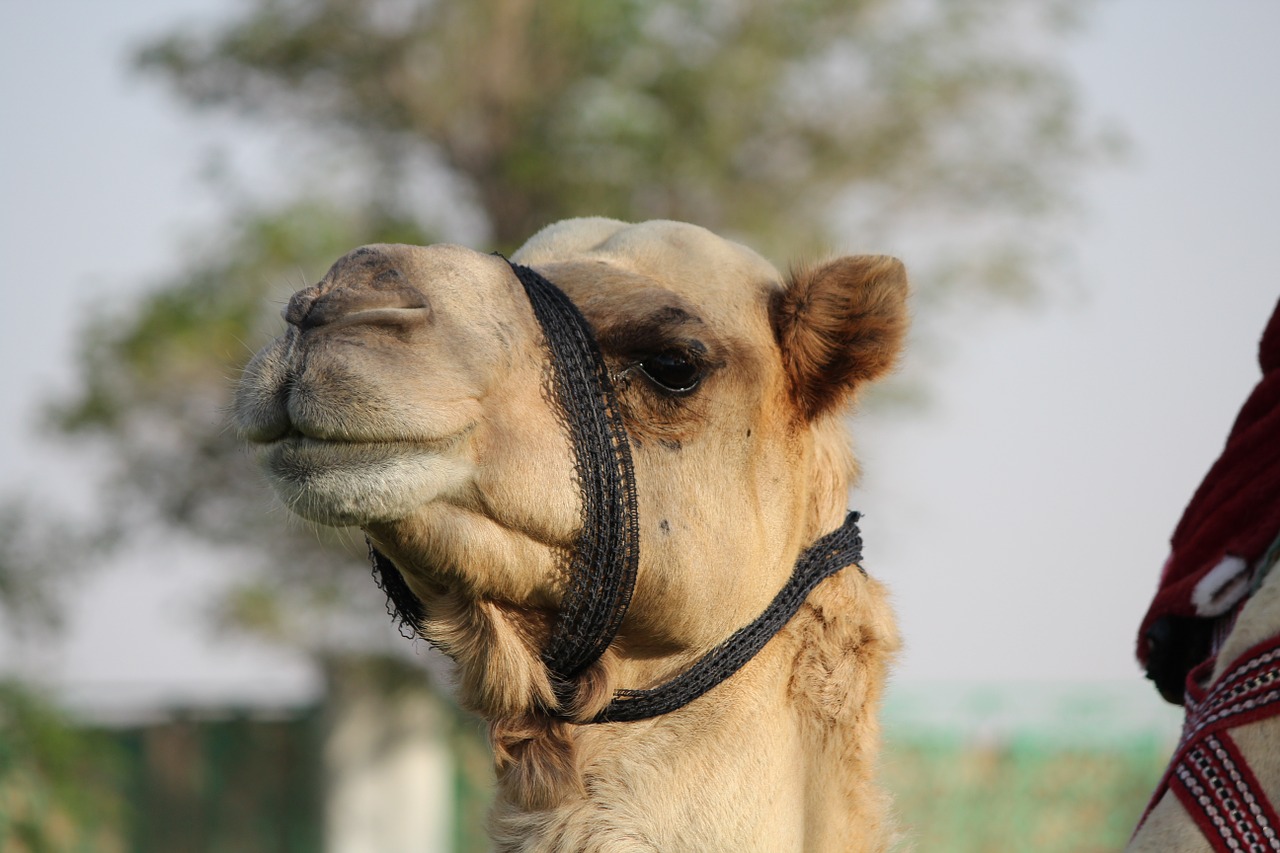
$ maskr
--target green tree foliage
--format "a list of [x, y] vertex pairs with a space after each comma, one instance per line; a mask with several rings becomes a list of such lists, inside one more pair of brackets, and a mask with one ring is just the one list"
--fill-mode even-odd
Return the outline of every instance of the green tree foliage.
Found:
[[[1071, 181], [1103, 147], [1082, 127], [1071, 85], [1051, 58], [1051, 47], [1080, 5], [1058, 0], [423, 0], [247, 0], [234, 17], [216, 26], [167, 34], [139, 50], [138, 64], [193, 108], [236, 115], [251, 125], [308, 140], [358, 179], [339, 181], [318, 161], [293, 199], [256, 199], [236, 207], [226, 224], [130, 312], [93, 321], [82, 358], [82, 389], [56, 413], [65, 432], [101, 438], [117, 459], [114, 505], [267, 557], [274, 570], [257, 574], [227, 603], [223, 614], [276, 636], [320, 637], [314, 612], [345, 612], [352, 598], [348, 583], [368, 584], [332, 546], [335, 535], [284, 522], [224, 421], [235, 373], [280, 322], [275, 316], [288, 292], [318, 277], [332, 260], [361, 243], [383, 240], [427, 242], [458, 217], [484, 222], [491, 248], [510, 250], [546, 222], [573, 215], [685, 218], [742, 239], [782, 260], [826, 247], [906, 250], [917, 242], [930, 247], [910, 256], [918, 294], [1011, 292], [1031, 286], [1046, 251], [1045, 228], [1069, 201]], [[421, 199], [442, 192], [454, 201], [441, 223], [420, 215]]]
[[123, 757], [107, 736], [73, 727], [60, 713], [39, 696], [10, 682], [0, 682], [0, 849], [17, 853], [72, 853], [77, 850], [110, 853], [126, 850], [125, 830], [128, 814], [123, 788]]
[[[1000, 217], [1019, 222], [1043, 215], [1061, 201], [1067, 175], [1091, 152], [1093, 141], [1081, 132], [1071, 86], [1044, 56], [1045, 39], [1082, 5], [1054, 0], [683, 0], [554, 0], [254, 0], [244, 15], [215, 32], [175, 33], [144, 48], [139, 61], [193, 106], [233, 108], [262, 123], [290, 120], [311, 132], [330, 135], [370, 167], [370, 188], [385, 205], [418, 190], [404, 181], [413, 158], [426, 154], [460, 178], [488, 221], [496, 247], [510, 250], [547, 222], [585, 212], [621, 218], [683, 218], [790, 253], [832, 241], [832, 208], [853, 197], [872, 200], [877, 220], [942, 214], [958, 225]], [[999, 238], [1003, 254], [1019, 248]]]

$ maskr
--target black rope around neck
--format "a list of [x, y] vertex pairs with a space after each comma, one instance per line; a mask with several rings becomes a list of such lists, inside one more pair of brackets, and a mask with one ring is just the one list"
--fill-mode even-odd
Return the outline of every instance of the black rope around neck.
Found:
[[814, 587], [824, 579], [851, 565], [860, 564], [862, 543], [858, 523], [860, 513], [850, 511], [841, 527], [824, 536], [802, 553], [788, 581], [760, 616], [739, 630], [676, 677], [654, 688], [642, 690], [617, 690], [609, 705], [590, 722], [628, 722], [662, 715], [681, 707], [706, 693], [736, 672], [759, 652], [767, 643], [796, 613]]

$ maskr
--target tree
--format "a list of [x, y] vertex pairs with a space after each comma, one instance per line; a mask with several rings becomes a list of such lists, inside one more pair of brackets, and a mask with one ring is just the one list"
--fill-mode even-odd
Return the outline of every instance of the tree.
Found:
[[[309, 149], [342, 161], [348, 180], [335, 182], [320, 161], [301, 169], [307, 188], [291, 198], [254, 199], [233, 209], [223, 233], [179, 267], [127, 316], [94, 319], [82, 359], [82, 390], [58, 407], [58, 422], [67, 434], [95, 436], [115, 449], [117, 506], [144, 507], [153, 520], [266, 556], [266, 568], [228, 600], [222, 612], [236, 621], [313, 648], [330, 632], [316, 629], [319, 613], [348, 625], [352, 583], [368, 585], [351, 567], [357, 542], [335, 557], [336, 534], [281, 524], [282, 512], [264, 515], [265, 491], [222, 419], [233, 375], [277, 322], [268, 310], [350, 248], [369, 241], [430, 242], [466, 214], [485, 223], [490, 247], [509, 251], [546, 222], [577, 214], [688, 219], [737, 237], [779, 257], [839, 244], [842, 249], [920, 245], [912, 265], [919, 297], [1033, 290], [1053, 244], [1048, 226], [1069, 203], [1072, 178], [1106, 147], [1083, 127], [1070, 85], [1046, 50], [1073, 21], [1070, 2], [999, 0], [556, 0], [248, 0], [238, 16], [212, 29], [169, 33], [142, 48], [137, 63], [197, 110], [231, 111], [250, 124], [324, 142]], [[422, 197], [442, 192], [453, 201], [434, 219], [423, 213]], [[862, 233], [857, 247], [839, 235]]]
[[1068, 175], [1091, 152], [1094, 142], [1082, 134], [1070, 85], [1037, 47], [1081, 6], [1060, 0], [1020, 3], [1009, 0], [623, 0], [606, 4], [585, 0], [254, 0], [244, 16], [213, 33], [174, 33], [142, 49], [139, 62], [193, 106], [234, 108], [257, 123], [291, 122], [340, 143], [369, 170], [369, 197], [393, 208], [408, 208], [414, 160], [436, 161], [462, 180], [466, 195], [488, 220], [494, 245], [509, 250], [547, 222], [586, 211], [628, 218], [678, 218], [750, 237], [770, 250], [808, 249], [832, 239], [832, 207], [856, 195], [878, 220], [941, 214], [958, 221], [1037, 218], [1061, 202]]

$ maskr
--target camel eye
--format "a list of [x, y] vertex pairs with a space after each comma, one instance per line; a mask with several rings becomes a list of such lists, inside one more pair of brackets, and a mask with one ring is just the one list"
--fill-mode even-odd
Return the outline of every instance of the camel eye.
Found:
[[700, 383], [704, 375], [702, 363], [687, 352], [679, 350], [667, 350], [648, 357], [639, 363], [639, 367], [646, 376], [661, 388], [672, 393], [683, 394], [693, 391]]

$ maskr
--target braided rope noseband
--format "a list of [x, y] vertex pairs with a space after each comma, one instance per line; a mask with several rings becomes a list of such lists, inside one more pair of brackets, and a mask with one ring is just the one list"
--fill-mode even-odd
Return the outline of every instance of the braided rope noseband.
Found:
[[[569, 583], [541, 658], [550, 676], [562, 714], [575, 697], [576, 680], [611, 645], [629, 605], [638, 569], [639, 529], [630, 446], [607, 367], [589, 324], [565, 294], [533, 269], [512, 262], [510, 266], [523, 285], [551, 354], [548, 392], [569, 435], [582, 496], [582, 525], [570, 559]], [[652, 689], [616, 691], [611, 703], [590, 723], [635, 721], [668, 713], [698, 698], [740, 669], [789, 621], [818, 582], [861, 560], [860, 514], [851, 511], [842, 525], [802, 552], [790, 578], [762, 614], [674, 678]], [[369, 543], [375, 579], [388, 596], [388, 609], [404, 628], [416, 631], [426, 614], [393, 563]]]
[[529, 267], [510, 264], [526, 291], [551, 353], [550, 395], [570, 436], [576, 472], [582, 495], [582, 526], [570, 563], [570, 580], [543, 657], [562, 708], [573, 697], [574, 679], [601, 656], [614, 638], [632, 598], [638, 564], [639, 536], [633, 466], [628, 438], [605, 361], [587, 321], [563, 292]]

